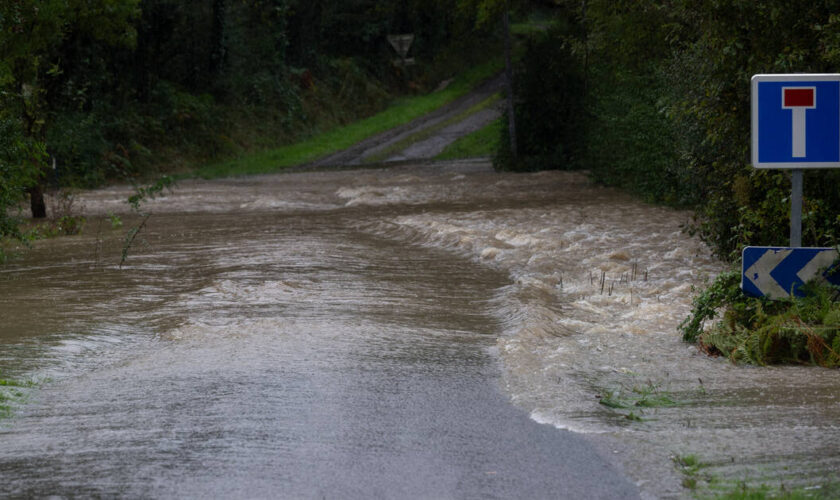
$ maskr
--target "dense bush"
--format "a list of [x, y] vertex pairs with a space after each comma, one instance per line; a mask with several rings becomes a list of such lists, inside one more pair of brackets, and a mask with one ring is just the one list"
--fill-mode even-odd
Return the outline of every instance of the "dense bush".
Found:
[[513, 170], [537, 170], [543, 168], [564, 169], [570, 168], [578, 162], [585, 135], [586, 115], [584, 100], [584, 79], [580, 65], [564, 41], [565, 35], [561, 28], [554, 27], [545, 32], [539, 32], [527, 40], [523, 55], [517, 67], [514, 82], [517, 154], [518, 158], [514, 159], [510, 148], [508, 123], [505, 119], [496, 162], [501, 168]]
[[[754, 1], [727, 0], [723, 1], [683, 2], [675, 15], [684, 24], [679, 33], [683, 40], [676, 46], [667, 68], [669, 80], [681, 97], [672, 98], [669, 108], [682, 151], [681, 166], [701, 181], [703, 201], [700, 207], [698, 231], [721, 257], [735, 259], [743, 245], [783, 244], [787, 242], [790, 185], [788, 173], [781, 171], [758, 171], [749, 166], [750, 124], [750, 78], [755, 73], [833, 72], [837, 64], [838, 19], [831, 4], [826, 2], [764, 0]], [[804, 245], [828, 245], [836, 243], [839, 226], [836, 216], [840, 211], [840, 192], [835, 188], [840, 177], [836, 172], [810, 171], [806, 174], [804, 215], [807, 221], [803, 237]]]
[[680, 167], [674, 131], [666, 116], [661, 112], [662, 97], [666, 92], [666, 87], [658, 74], [636, 74], [626, 71], [593, 78], [592, 86], [594, 95], [589, 105], [589, 116], [585, 141], [585, 152], [580, 164], [589, 170], [593, 179], [603, 184], [623, 187], [648, 201], [680, 206], [690, 206], [698, 202], [699, 184], [687, 169]]

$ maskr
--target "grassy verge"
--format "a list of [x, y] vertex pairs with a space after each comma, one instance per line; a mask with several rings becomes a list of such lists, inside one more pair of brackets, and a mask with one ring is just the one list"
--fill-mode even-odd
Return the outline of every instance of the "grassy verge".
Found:
[[502, 131], [503, 126], [501, 118], [480, 129], [457, 140], [445, 148], [436, 158], [440, 160], [449, 160], [470, 158], [489, 157], [493, 156], [497, 149]]
[[239, 158], [211, 164], [198, 168], [193, 175], [204, 178], [210, 178], [269, 173], [278, 171], [288, 167], [307, 163], [332, 153], [339, 151], [371, 136], [403, 124], [432, 111], [468, 93], [479, 84], [502, 69], [502, 60], [496, 58], [462, 73], [445, 89], [425, 95], [401, 99], [384, 111], [366, 119], [319, 134], [301, 142], [243, 156]]

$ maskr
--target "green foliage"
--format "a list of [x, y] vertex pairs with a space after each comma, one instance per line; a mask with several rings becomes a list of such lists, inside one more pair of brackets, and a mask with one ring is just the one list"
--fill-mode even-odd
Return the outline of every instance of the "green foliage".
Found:
[[126, 233], [121, 253], [121, 257], [119, 267], [121, 269], [127, 260], [130, 251], [136, 239], [144, 229], [151, 214], [145, 214], [139, 224], [130, 228]]
[[[0, 3], [0, 169], [0, 236], [17, 232], [17, 219], [8, 215], [34, 185], [93, 187], [110, 180], [140, 182], [166, 172], [189, 170], [195, 162], [205, 163], [294, 142], [383, 110], [395, 94], [420, 92], [453, 74], [436, 75], [431, 65], [452, 67], [451, 61], [440, 65], [437, 60], [464, 61], [465, 57], [449, 57], [447, 47], [479, 46], [489, 30], [473, 31], [475, 19], [446, 0], [349, 0], [338, 2], [323, 0], [187, 0], [25, 0]], [[391, 65], [394, 54], [385, 37], [391, 33], [415, 33], [411, 54], [420, 63], [408, 73]]]
[[85, 217], [78, 215], [62, 215], [62, 216], [33, 225], [27, 228], [23, 232], [21, 239], [26, 243], [36, 240], [46, 239], [64, 236], [70, 236], [80, 234], [87, 221]]
[[[764, 0], [756, 1], [726, 0], [722, 1], [682, 2], [675, 12], [675, 19], [683, 24], [673, 34], [677, 41], [666, 71], [674, 92], [668, 111], [675, 125], [684, 168], [699, 180], [704, 198], [697, 230], [721, 257], [735, 259], [742, 244], [778, 244], [786, 240], [789, 182], [784, 172], [758, 172], [747, 165], [750, 125], [749, 79], [755, 73], [808, 72], [831, 72], [835, 67], [835, 51], [829, 48], [837, 33], [833, 6], [820, 2]], [[840, 178], [836, 172], [809, 172], [806, 181], [806, 210], [809, 214], [809, 231], [803, 242], [806, 246], [833, 244], [837, 231], [836, 215], [840, 209], [840, 196], [834, 187]]]
[[[732, 361], [761, 365], [776, 363], [801, 363], [832, 367], [840, 367], [840, 305], [837, 287], [823, 283], [811, 282], [802, 287], [806, 297], [775, 301], [747, 297], [740, 290], [740, 272], [732, 271], [721, 275], [694, 300], [692, 313], [680, 326], [685, 341], [696, 342], [709, 353], [728, 355]], [[715, 318], [719, 318], [712, 327], [704, 329], [704, 323]]]
[[[40, 193], [49, 175], [46, 136], [52, 122], [52, 116], [67, 96], [72, 96], [71, 102], [82, 101], [87, 90], [98, 82], [87, 76], [86, 67], [74, 65], [78, 46], [100, 47], [103, 52], [115, 47], [129, 47], [133, 45], [135, 32], [131, 23], [137, 13], [138, 0], [95, 0], [45, 1], [21, 0], [0, 3], [0, 119], [9, 135], [1, 140], [0, 167], [4, 174], [0, 179], [0, 235], [21, 238], [18, 219], [8, 216], [8, 209], [20, 203], [23, 193], [31, 188]], [[64, 230], [73, 225], [67, 219], [63, 224]], [[86, 80], [84, 84], [77, 82], [77, 75]], [[33, 214], [37, 211], [33, 200]]]
[[[676, 401], [668, 392], [662, 390], [660, 386], [649, 381], [643, 385], [634, 385], [628, 388], [623, 386], [619, 388], [610, 390], [604, 390], [597, 396], [600, 404], [615, 411], [625, 419], [640, 422], [645, 420], [645, 411], [655, 408], [661, 408], [679, 406], [680, 402]], [[621, 410], [631, 410], [625, 412]]]
[[708, 465], [700, 461], [696, 455], [690, 454], [686, 455], [680, 455], [673, 457], [674, 464], [683, 475], [683, 479], [682, 484], [685, 488], [693, 490], [699, 486], [700, 480], [709, 481], [709, 477], [701, 474], [702, 470]]
[[582, 68], [565, 41], [565, 29], [556, 26], [527, 40], [523, 56], [515, 71], [514, 85], [516, 124], [516, 136], [518, 155], [515, 161], [510, 148], [508, 123], [505, 119], [500, 147], [494, 162], [498, 169], [511, 170], [567, 169], [577, 165], [580, 160], [581, 147], [585, 136], [582, 119], [585, 115], [585, 82]]
[[159, 195], [165, 190], [171, 190], [175, 183], [174, 177], [165, 175], [146, 186], [134, 185], [135, 193], [130, 195], [127, 201], [135, 211], [139, 212], [141, 203], [154, 198]]
[[744, 482], [741, 483], [720, 494], [715, 495], [714, 498], [718, 500], [796, 500], [837, 498], [838, 488], [834, 485], [827, 485], [827, 487], [816, 489], [797, 489], [789, 490], [785, 489], [783, 484], [781, 487], [773, 487], [765, 485], [755, 486], [749, 486]]
[[112, 229], [118, 229], [122, 227], [123, 223], [122, 218], [117, 215], [112, 213], [107, 213], [107, 217]]
[[681, 164], [673, 124], [665, 112], [672, 92], [668, 75], [663, 69], [670, 53], [668, 41], [669, 29], [675, 9], [666, 7], [655, 1], [625, 2], [594, 1], [577, 10], [577, 30], [571, 30], [568, 42], [577, 56], [576, 61], [585, 77], [586, 91], [586, 111], [578, 120], [586, 131], [577, 167], [589, 169], [594, 180], [604, 184], [623, 187], [649, 201], [680, 206], [690, 206], [700, 201], [698, 182]]
[[[694, 298], [691, 315], [684, 320], [679, 327], [685, 342], [696, 342], [704, 330], [704, 326], [706, 322], [715, 318], [719, 310], [732, 304], [745, 304], [742, 301], [743, 293], [740, 289], [741, 274], [737, 269], [720, 274], [711, 285], [706, 288]], [[752, 311], [744, 311], [747, 316]]]
[[37, 176], [37, 161], [44, 156], [43, 144], [25, 137], [18, 121], [8, 116], [0, 109], [0, 240], [6, 237], [21, 238], [18, 210], [22, 201], [26, 195], [27, 188], [33, 183]]
[[[141, 204], [157, 197], [165, 190], [171, 190], [175, 183], [175, 179], [165, 174], [155, 181], [145, 186], [134, 184], [134, 193], [128, 197], [127, 201], [131, 206], [133, 211], [142, 217], [141, 221], [135, 226], [130, 227], [126, 233], [121, 253], [120, 268], [124, 265], [128, 258], [129, 253], [136, 240], [145, 227], [151, 214], [141, 212]], [[109, 215], [112, 228], [117, 228], [122, 226], [122, 220], [113, 215]]]
[[511, 11], [515, 12], [527, 9], [531, 6], [529, 0], [458, 0], [457, 4], [460, 14], [473, 21], [476, 27], [481, 27], [498, 23], [501, 19], [502, 14], [506, 11]]
[[673, 147], [674, 139], [668, 120], [660, 110], [664, 86], [662, 79], [655, 74], [642, 74], [613, 71], [595, 78], [591, 86], [592, 92], [597, 94], [589, 105], [589, 118], [586, 131], [584, 159], [581, 163], [590, 170], [592, 178], [602, 184], [623, 187], [648, 201], [680, 206], [687, 206], [697, 203], [698, 184], [687, 170], [679, 168], [677, 153]]
[[836, 482], [830, 482], [835, 478], [827, 478], [824, 484], [809, 487], [787, 488], [784, 483], [772, 486], [745, 480], [740, 480], [736, 482], [718, 477], [709, 470], [717, 464], [702, 461], [697, 455], [691, 454], [675, 455], [672, 460], [676, 469], [683, 475], [682, 486], [692, 491], [692, 496], [699, 499], [760, 500], [778, 499], [783, 500], [821, 499], [836, 498], [840, 487]]

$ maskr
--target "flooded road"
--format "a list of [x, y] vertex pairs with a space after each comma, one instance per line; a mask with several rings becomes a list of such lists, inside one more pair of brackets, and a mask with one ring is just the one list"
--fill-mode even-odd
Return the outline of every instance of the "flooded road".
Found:
[[[144, 238], [122, 269], [118, 268], [122, 232], [98, 228], [81, 237], [44, 242], [22, 260], [2, 270], [2, 370], [5, 376], [43, 381], [0, 429], [0, 496], [70, 496], [292, 498], [469, 498], [556, 497], [634, 498], [637, 489], [580, 437], [534, 422], [499, 390], [500, 363], [491, 353], [502, 327], [494, 312], [499, 291], [510, 282], [507, 275], [447, 252], [387, 239], [369, 230], [394, 215], [396, 209], [350, 208], [333, 192], [298, 201], [277, 182], [265, 196], [259, 183], [189, 187], [154, 205]], [[102, 191], [86, 202], [90, 214], [112, 209], [112, 193]], [[242, 207], [248, 197], [257, 203], [290, 202], [284, 210]], [[214, 199], [204, 188], [234, 191]], [[204, 211], [196, 200], [206, 195], [214, 205]], [[415, 208], [403, 207], [396, 212], [415, 213]]]
[[644, 204], [615, 191], [591, 186], [583, 174], [556, 172], [523, 175], [495, 174], [485, 162], [467, 162], [339, 172], [311, 172], [224, 181], [187, 181], [145, 207], [153, 214], [122, 270], [118, 266], [125, 229], [111, 230], [105, 214], [126, 213], [126, 189], [107, 189], [81, 195], [89, 221], [83, 236], [40, 242], [24, 258], [0, 270], [0, 372], [4, 377], [39, 381], [0, 428], [0, 495], [328, 497], [571, 498], [684, 497], [693, 494], [673, 459], [695, 456], [703, 470], [691, 478], [702, 484], [781, 484], [816, 488], [836, 478], [840, 465], [840, 378], [837, 371], [798, 367], [750, 368], [707, 357], [680, 340], [676, 327], [689, 311], [693, 288], [723, 269], [703, 245], [680, 231], [690, 214]]

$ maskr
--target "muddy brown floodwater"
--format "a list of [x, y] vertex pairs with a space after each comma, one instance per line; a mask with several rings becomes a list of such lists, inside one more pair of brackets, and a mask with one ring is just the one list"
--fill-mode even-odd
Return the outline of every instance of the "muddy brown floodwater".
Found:
[[[0, 427], [0, 491], [9, 494], [69, 494], [164, 496], [219, 494], [275, 495], [277, 457], [294, 457], [300, 467], [282, 479], [286, 496], [509, 496], [537, 490], [464, 482], [471, 472], [494, 479], [504, 474], [468, 453], [481, 427], [454, 424], [444, 437], [419, 416], [431, 408], [448, 422], [477, 422], [494, 411], [516, 423], [516, 414], [495, 409], [511, 403], [534, 424], [510, 424], [543, 443], [569, 435], [585, 468], [563, 479], [612, 470], [617, 479], [601, 495], [635, 495], [618, 476], [627, 475], [646, 498], [690, 497], [673, 458], [695, 456], [703, 465], [700, 483], [782, 485], [817, 489], [836, 479], [840, 464], [840, 372], [806, 367], [747, 368], [705, 356], [681, 341], [676, 327], [689, 311], [692, 289], [724, 269], [701, 243], [682, 232], [688, 213], [647, 205], [616, 191], [593, 186], [579, 173], [498, 174], [482, 161], [338, 172], [310, 172], [223, 181], [188, 181], [145, 207], [153, 216], [122, 270], [118, 266], [124, 230], [111, 229], [105, 214], [122, 213], [129, 226], [124, 187], [80, 194], [89, 221], [83, 236], [40, 242], [20, 260], [0, 269], [0, 370], [5, 377], [41, 381]], [[457, 444], [445, 461], [435, 454], [400, 463], [419, 441], [431, 436]], [[331, 475], [333, 461], [358, 461], [357, 474], [386, 489], [337, 490], [354, 472]], [[399, 474], [406, 469], [439, 474], [435, 486]], [[664, 396], [673, 404], [633, 405], [644, 397]], [[518, 473], [539, 479], [556, 473], [548, 467]], [[312, 491], [312, 476], [326, 478], [321, 490]], [[522, 445], [521, 450], [551, 455], [554, 451]], [[577, 483], [594, 497], [600, 490], [584, 482]], [[629, 408], [609, 408], [603, 400], [625, 403]], [[489, 387], [501, 387], [498, 402]], [[399, 445], [381, 435], [399, 436]], [[213, 475], [226, 469], [235, 477]]]

